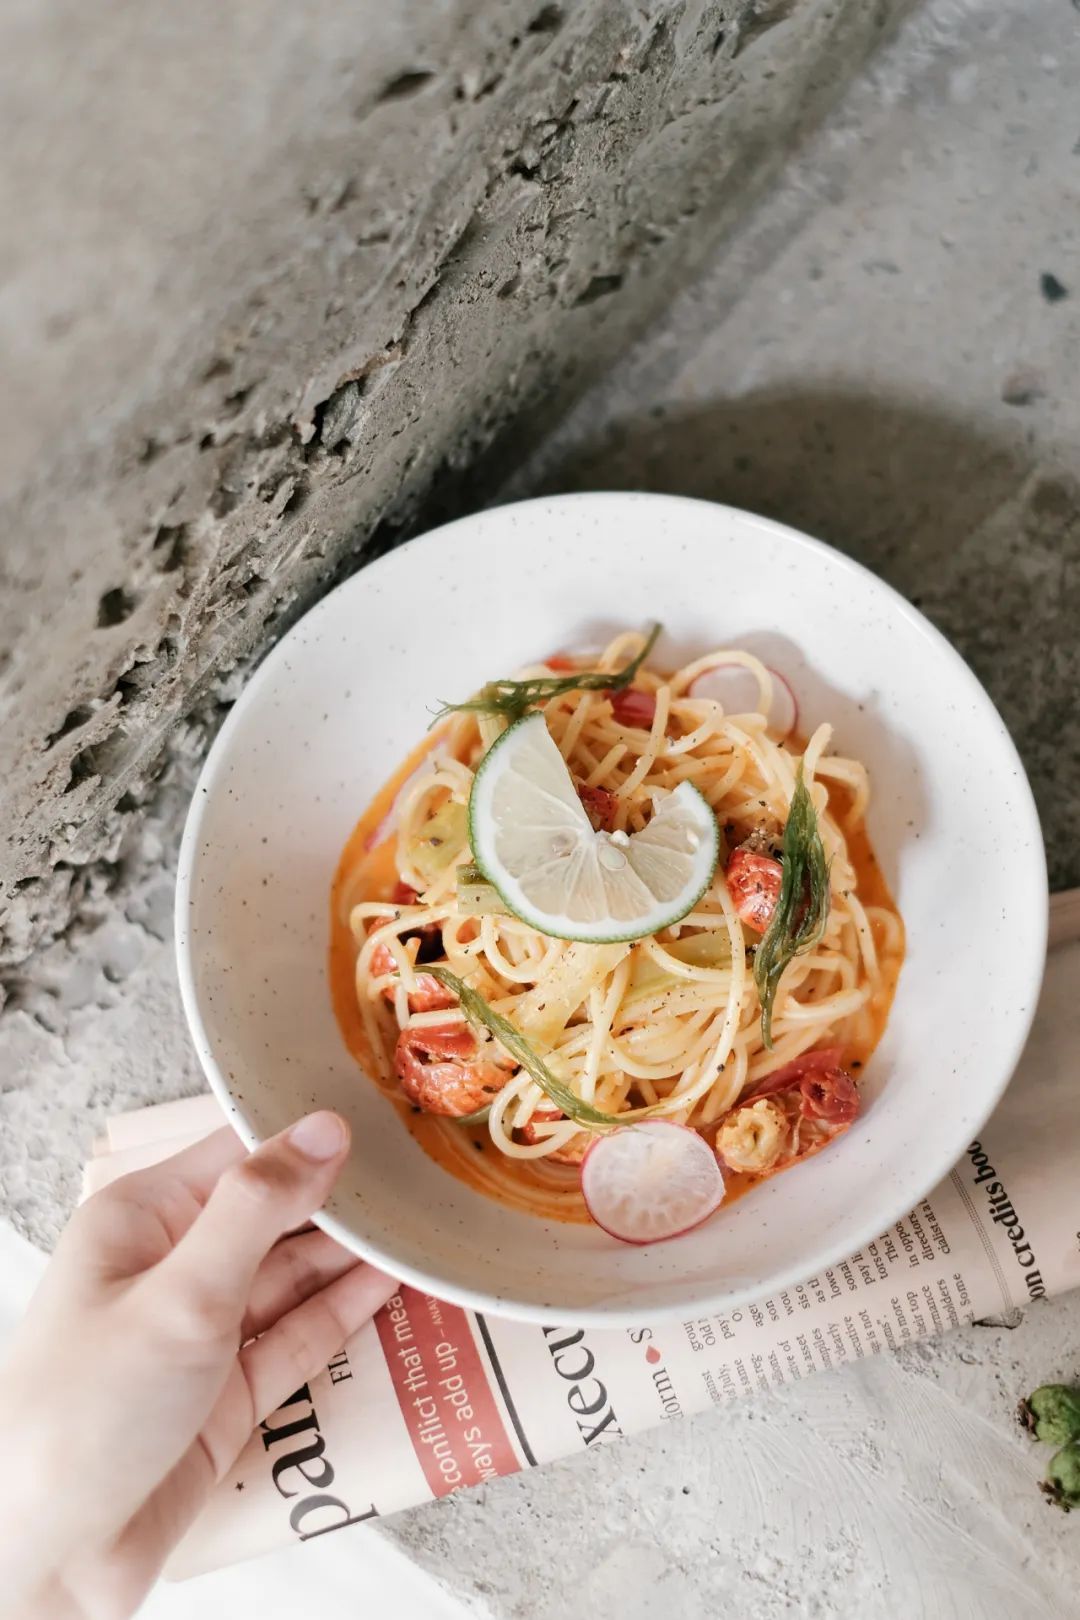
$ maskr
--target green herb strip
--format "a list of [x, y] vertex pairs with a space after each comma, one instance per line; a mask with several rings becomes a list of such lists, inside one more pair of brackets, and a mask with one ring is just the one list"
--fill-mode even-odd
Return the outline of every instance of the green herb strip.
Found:
[[471, 1127], [486, 1123], [490, 1117], [491, 1103], [469, 1114], [455, 1117], [454, 1123], [461, 1126]]
[[432, 725], [453, 713], [470, 712], [503, 716], [512, 721], [519, 719], [531, 708], [569, 691], [620, 691], [631, 684], [659, 636], [662, 627], [656, 622], [638, 655], [617, 672], [583, 671], [562, 677], [543, 677], [520, 681], [506, 679], [488, 683], [477, 697], [460, 703], [443, 704], [433, 718]]
[[[608, 1114], [583, 1101], [555, 1076], [514, 1026], [490, 1007], [486, 1000], [448, 969], [439, 964], [427, 964], [424, 969], [457, 996], [462, 1009], [469, 1021], [488, 1030], [511, 1057], [520, 1064], [554, 1104], [569, 1118], [585, 1126], [617, 1127], [624, 1125], [631, 1116]], [[647, 1110], [638, 1110], [633, 1113], [639, 1118]]]
[[772, 1048], [772, 1013], [782, 974], [794, 958], [813, 948], [823, 935], [829, 912], [829, 867], [818, 829], [817, 816], [804, 780], [801, 760], [783, 838], [782, 853], [783, 874], [780, 894], [773, 917], [754, 957], [754, 977], [762, 1007], [761, 1026], [765, 1047]]

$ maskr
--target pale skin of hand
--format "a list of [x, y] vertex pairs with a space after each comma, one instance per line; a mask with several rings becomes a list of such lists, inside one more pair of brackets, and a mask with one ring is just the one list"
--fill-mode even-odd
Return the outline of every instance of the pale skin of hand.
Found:
[[0, 1376], [0, 1433], [5, 1448], [0, 1473], [0, 1601], [4, 1614], [26, 1620], [120, 1620], [134, 1613], [173, 1548], [259, 1423], [328, 1362], [395, 1290], [396, 1284], [316, 1230], [297, 1231], [324, 1202], [348, 1152], [348, 1127], [337, 1115], [320, 1111], [249, 1154], [227, 1128], [151, 1169], [124, 1177], [95, 1195], [76, 1213], [62, 1237]]

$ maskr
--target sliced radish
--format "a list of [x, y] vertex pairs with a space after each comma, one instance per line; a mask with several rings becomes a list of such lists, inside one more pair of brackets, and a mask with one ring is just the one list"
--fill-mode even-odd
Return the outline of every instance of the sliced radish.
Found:
[[722, 1202], [725, 1190], [723, 1176], [713, 1150], [696, 1131], [673, 1122], [657, 1120], [628, 1126], [597, 1138], [586, 1153], [581, 1170], [582, 1191], [589, 1213], [598, 1226], [617, 1239], [639, 1245], [672, 1238], [691, 1230], [710, 1216]]
[[[705, 671], [690, 684], [688, 695], [694, 698], [706, 698], [721, 702], [727, 715], [747, 714], [759, 711], [760, 693], [757, 679], [750, 667], [735, 663], [724, 663]], [[777, 670], [769, 668], [773, 683], [772, 699], [767, 719], [770, 727], [784, 737], [794, 731], [798, 717], [797, 703], [790, 685]]]

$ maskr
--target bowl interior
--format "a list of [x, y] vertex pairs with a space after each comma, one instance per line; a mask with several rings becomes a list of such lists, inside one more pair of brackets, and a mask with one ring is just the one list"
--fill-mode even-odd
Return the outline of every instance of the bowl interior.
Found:
[[[917, 1202], [946, 1172], [985, 1120], [1020, 1055], [1042, 974], [1046, 920], [1045, 860], [1030, 791], [1007, 732], [979, 684], [943, 639], [889, 588], [838, 554], [770, 522], [729, 509], [667, 497], [597, 494], [532, 502], [479, 514], [407, 545], [360, 573], [320, 603], [266, 659], [223, 728], [196, 793], [183, 848], [176, 918], [182, 989], [197, 1048], [209, 1078], [249, 1142], [267, 1137], [313, 1106], [336, 1107], [353, 1122], [353, 1154], [322, 1219], [345, 1242], [403, 1278], [459, 1304], [551, 1321], [614, 1324], [720, 1307], [798, 1280], [856, 1250]], [[666, 627], [655, 661], [669, 666], [725, 642], [752, 647], [787, 676], [799, 699], [803, 731], [832, 720], [836, 747], [867, 762], [874, 790], [869, 830], [907, 926], [908, 952], [888, 1030], [866, 1076], [867, 1107], [857, 1126], [829, 1152], [770, 1182], [687, 1237], [646, 1248], [625, 1247], [595, 1228], [543, 1223], [473, 1193], [426, 1157], [345, 1050], [331, 1011], [326, 973], [330, 884], [342, 847], [361, 811], [425, 731], [433, 704], [560, 647], [595, 646], [617, 628], [658, 618]]]

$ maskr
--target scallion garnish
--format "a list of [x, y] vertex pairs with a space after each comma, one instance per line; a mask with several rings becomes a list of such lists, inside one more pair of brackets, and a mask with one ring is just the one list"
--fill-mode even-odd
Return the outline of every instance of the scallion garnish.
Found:
[[660, 633], [661, 627], [658, 622], [653, 627], [640, 652], [619, 671], [583, 671], [557, 677], [540, 677], [521, 681], [507, 679], [494, 681], [484, 686], [476, 697], [463, 702], [443, 704], [435, 715], [432, 725], [452, 713], [467, 712], [502, 716], [513, 723], [536, 705], [573, 690], [598, 691], [621, 691], [632, 683]]
[[823, 935], [829, 912], [830, 893], [828, 864], [818, 829], [817, 817], [804, 778], [800, 762], [783, 838], [782, 851], [783, 873], [779, 898], [769, 926], [756, 951], [753, 971], [761, 1005], [762, 1038], [767, 1049], [773, 1046], [771, 1028], [774, 1003], [781, 978], [790, 962], [816, 945]]

